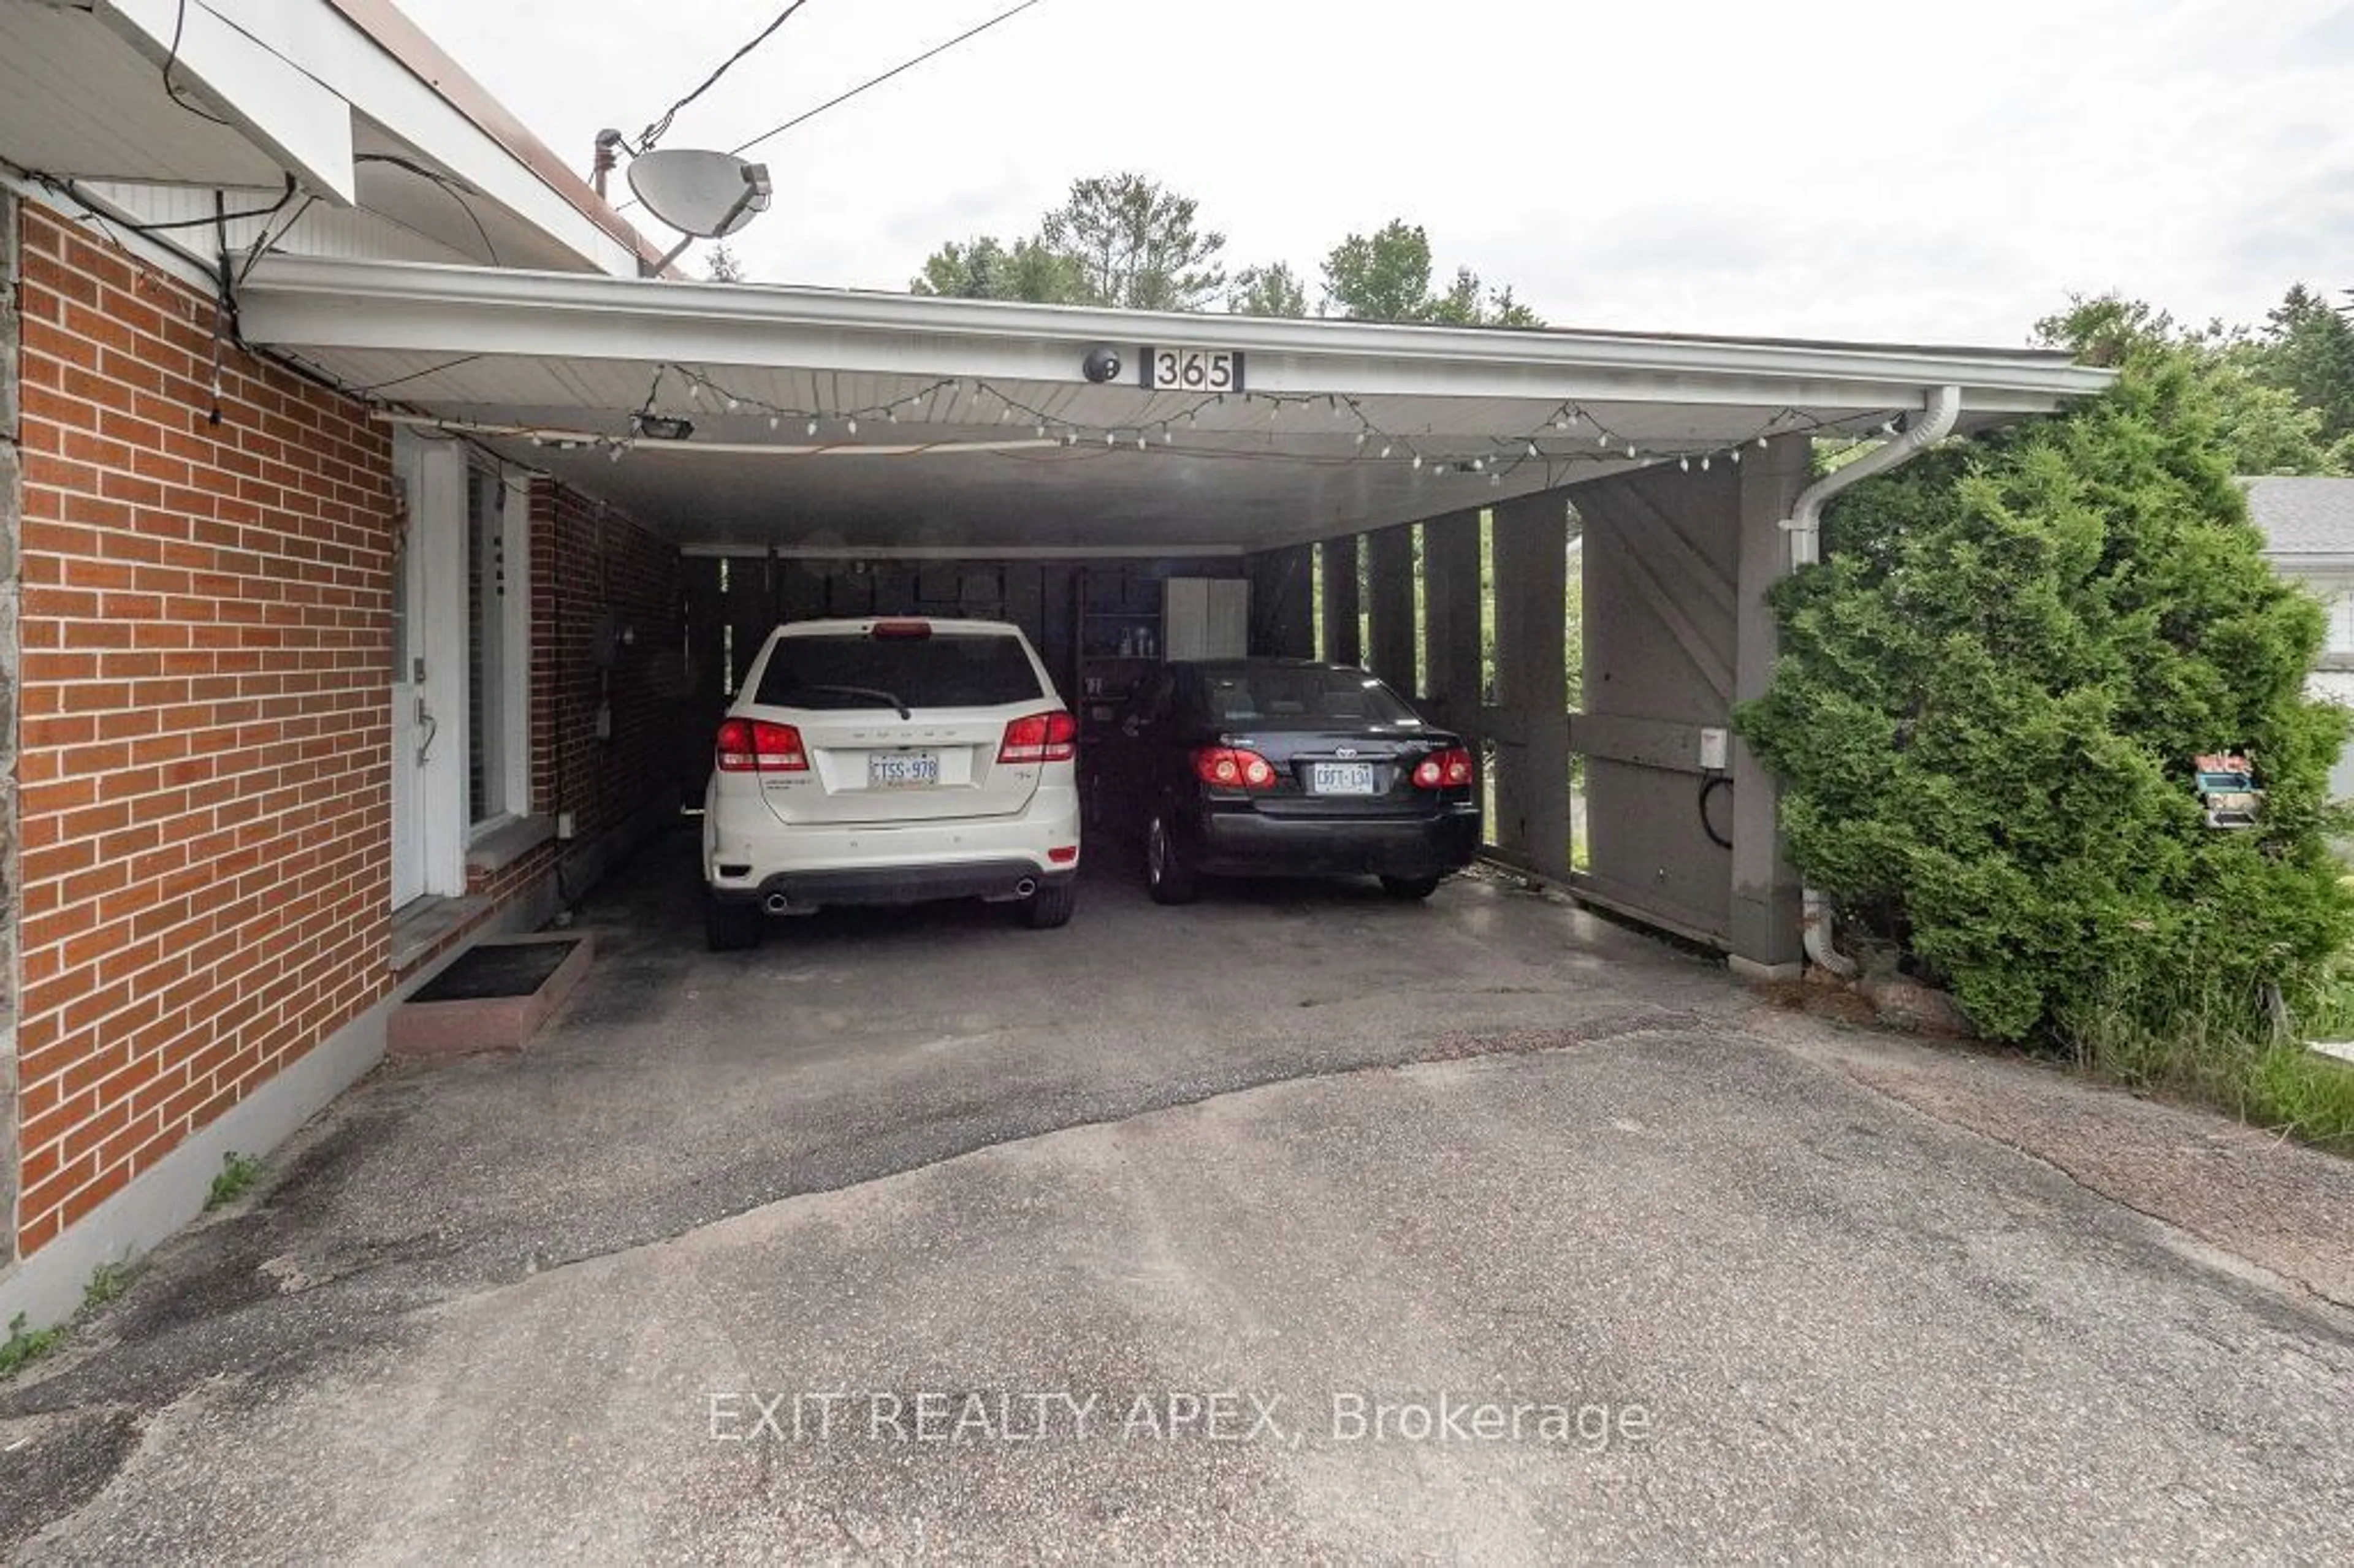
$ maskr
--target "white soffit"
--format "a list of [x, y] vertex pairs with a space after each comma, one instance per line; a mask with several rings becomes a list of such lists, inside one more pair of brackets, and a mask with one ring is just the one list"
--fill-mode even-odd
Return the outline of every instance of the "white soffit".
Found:
[[173, 100], [164, 90], [163, 63], [169, 57], [175, 6], [161, 0], [111, 0], [95, 9], [14, 0], [0, 7], [0, 154], [23, 166], [59, 176], [277, 188], [290, 167], [314, 188], [347, 200], [352, 193], [349, 112], [342, 101], [198, 4], [190, 5], [173, 77], [203, 111], [229, 122], [217, 125]]
[[[1946, 384], [1963, 388], [1966, 429], [2051, 411], [2111, 378], [2046, 353], [1558, 332], [1511, 332], [1013, 305], [900, 295], [271, 257], [241, 292], [244, 331], [411, 417], [448, 422], [614, 503], [689, 547], [832, 549], [1256, 548], [1425, 518], [1661, 461], [1723, 462], [1763, 434], [1868, 434]], [[1251, 397], [1215, 401], [1136, 385], [1132, 368], [1145, 345], [1240, 349]], [[655, 410], [695, 421], [686, 442], [640, 441], [611, 461], [662, 366], [685, 366], [706, 382], [695, 397], [677, 370], [665, 370]], [[1126, 364], [1119, 381], [1090, 385], [1081, 361], [1098, 344], [1118, 346]], [[557, 434], [590, 438], [590, 446], [565, 450]]]

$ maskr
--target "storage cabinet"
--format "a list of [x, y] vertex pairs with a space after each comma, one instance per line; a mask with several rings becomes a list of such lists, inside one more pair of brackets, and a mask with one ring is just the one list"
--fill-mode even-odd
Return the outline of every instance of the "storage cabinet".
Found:
[[1247, 652], [1249, 583], [1244, 578], [1172, 577], [1165, 582], [1161, 623], [1166, 660], [1193, 660], [1245, 657]]

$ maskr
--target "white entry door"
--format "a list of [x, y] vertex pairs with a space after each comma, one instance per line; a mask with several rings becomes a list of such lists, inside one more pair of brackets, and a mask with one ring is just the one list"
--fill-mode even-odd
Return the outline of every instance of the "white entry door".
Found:
[[390, 903], [396, 910], [424, 894], [426, 885], [420, 746], [424, 699], [422, 660], [422, 564], [425, 554], [417, 536], [424, 479], [419, 451], [409, 442], [398, 455], [400, 515], [396, 519], [391, 572], [391, 657]]
[[390, 588], [390, 903], [395, 909], [427, 895], [454, 895], [463, 892], [464, 622], [462, 617], [467, 485], [464, 452], [452, 442], [421, 440], [404, 432], [396, 440], [395, 471], [400, 481], [401, 516], [395, 531]]

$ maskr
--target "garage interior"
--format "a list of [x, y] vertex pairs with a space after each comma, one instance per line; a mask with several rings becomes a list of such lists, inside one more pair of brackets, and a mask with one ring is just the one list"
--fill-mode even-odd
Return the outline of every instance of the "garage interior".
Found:
[[[1780, 852], [1775, 785], [1728, 731], [1733, 706], [1766, 689], [1776, 649], [1766, 591], [1810, 551], [1817, 443], [1882, 443], [1858, 472], [1938, 435], [2051, 412], [2104, 382], [2056, 354], [1143, 313], [852, 292], [271, 256], [257, 265], [240, 297], [245, 337], [376, 397], [397, 426], [476, 442], [594, 495], [675, 543], [683, 563], [681, 757], [693, 758], [768, 630], [782, 619], [893, 612], [997, 616], [1024, 627], [1090, 726], [1144, 666], [1161, 658], [1241, 652], [1362, 662], [1487, 757], [1490, 854], [1600, 906], [1723, 951], [1749, 973], [1794, 974], [1802, 954], [1800, 887]], [[1565, 654], [1575, 622], [1584, 693], [1571, 706]]]

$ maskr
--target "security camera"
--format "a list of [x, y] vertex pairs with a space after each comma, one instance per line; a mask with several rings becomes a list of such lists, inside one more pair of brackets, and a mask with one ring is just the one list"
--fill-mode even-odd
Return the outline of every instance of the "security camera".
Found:
[[1083, 371], [1088, 382], [1099, 384], [1111, 382], [1121, 374], [1122, 361], [1118, 350], [1108, 345], [1100, 345], [1089, 350], [1083, 362]]

